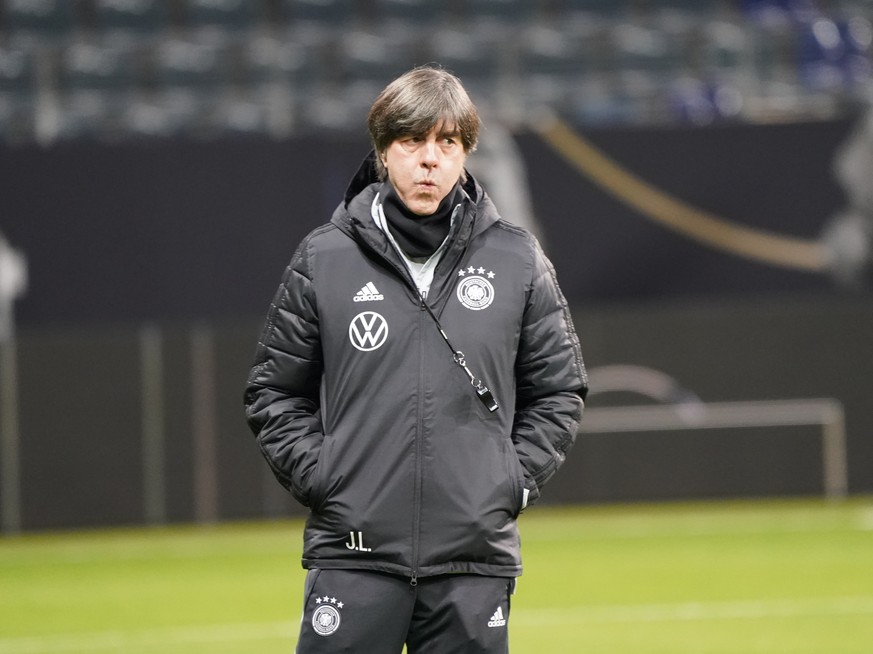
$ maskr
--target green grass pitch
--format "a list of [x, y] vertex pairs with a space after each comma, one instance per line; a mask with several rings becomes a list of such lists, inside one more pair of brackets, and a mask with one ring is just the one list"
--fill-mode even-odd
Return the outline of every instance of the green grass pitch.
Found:
[[[873, 650], [873, 497], [837, 502], [818, 500], [749, 501], [534, 508], [521, 518], [525, 573], [519, 581], [509, 624], [513, 653], [694, 654], [867, 654]], [[298, 521], [29, 535], [0, 538], [0, 654], [86, 653], [165, 654], [275, 654], [292, 652], [299, 620], [304, 572], [299, 565], [302, 523]]]

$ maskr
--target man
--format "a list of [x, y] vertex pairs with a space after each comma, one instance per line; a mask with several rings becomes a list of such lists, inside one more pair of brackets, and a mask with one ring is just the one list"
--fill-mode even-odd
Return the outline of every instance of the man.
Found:
[[385, 87], [367, 117], [374, 150], [359, 170], [330, 222], [309, 234], [296, 251], [271, 306], [245, 395], [248, 421], [275, 476], [310, 512], [304, 536], [303, 566], [308, 569], [298, 652], [400, 652], [405, 644], [409, 653], [508, 652], [509, 597], [522, 570], [516, 518], [536, 498], [574, 442], [588, 384], [576, 334], [552, 267], [528, 232], [502, 221], [489, 198], [463, 167], [476, 145], [481, 119], [459, 80], [441, 69], [427, 67], [412, 70]]

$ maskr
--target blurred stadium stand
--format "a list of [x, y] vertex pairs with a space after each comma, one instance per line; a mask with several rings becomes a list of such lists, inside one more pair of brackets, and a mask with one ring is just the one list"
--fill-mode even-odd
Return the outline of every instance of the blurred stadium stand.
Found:
[[837, 117], [873, 101], [873, 0], [452, 0], [445, 3], [405, 0], [0, 0], [0, 140], [11, 144], [79, 139], [109, 140], [163, 137], [217, 138], [242, 134], [274, 138], [321, 129], [360, 130], [361, 111], [388, 80], [414, 65], [438, 63], [460, 75], [486, 110], [510, 123], [528, 121], [546, 107], [581, 125], [628, 124], [707, 124], [719, 121], [763, 122]]

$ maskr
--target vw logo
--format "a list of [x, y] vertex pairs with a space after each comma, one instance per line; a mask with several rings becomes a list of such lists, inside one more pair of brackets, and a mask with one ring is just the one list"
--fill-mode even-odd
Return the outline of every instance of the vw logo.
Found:
[[365, 311], [354, 317], [349, 326], [349, 337], [352, 344], [356, 349], [366, 352], [377, 349], [383, 345], [387, 339], [388, 327], [386, 320], [378, 313], [370, 311]]

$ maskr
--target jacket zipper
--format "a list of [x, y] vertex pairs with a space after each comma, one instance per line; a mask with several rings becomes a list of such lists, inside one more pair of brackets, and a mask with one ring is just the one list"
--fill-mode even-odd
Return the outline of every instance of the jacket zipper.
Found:
[[422, 444], [423, 424], [422, 417], [423, 413], [424, 357], [424, 344], [421, 336], [425, 309], [424, 305], [425, 299], [420, 296], [419, 315], [419, 368], [418, 395], [416, 419], [414, 489], [412, 563], [410, 586], [417, 586], [418, 562], [420, 539], [422, 479]]
[[[422, 467], [422, 438], [423, 426], [422, 421], [423, 407], [424, 363], [424, 346], [423, 337], [419, 335], [419, 372], [417, 414], [416, 418], [414, 478], [413, 534], [412, 553], [410, 577], [410, 585], [416, 587], [418, 582], [418, 561], [420, 542]], [[421, 335], [426, 309], [425, 304], [427, 300], [419, 291], [408, 269], [384, 256], [379, 249], [365, 240], [366, 245], [401, 276], [411, 288], [418, 298], [419, 306], [419, 332]], [[466, 247], [462, 247], [459, 251], [452, 248], [445, 253], [455, 252], [452, 268], [465, 257]], [[437, 265], [438, 272], [442, 265]], [[434, 282], [438, 281], [435, 274]]]

